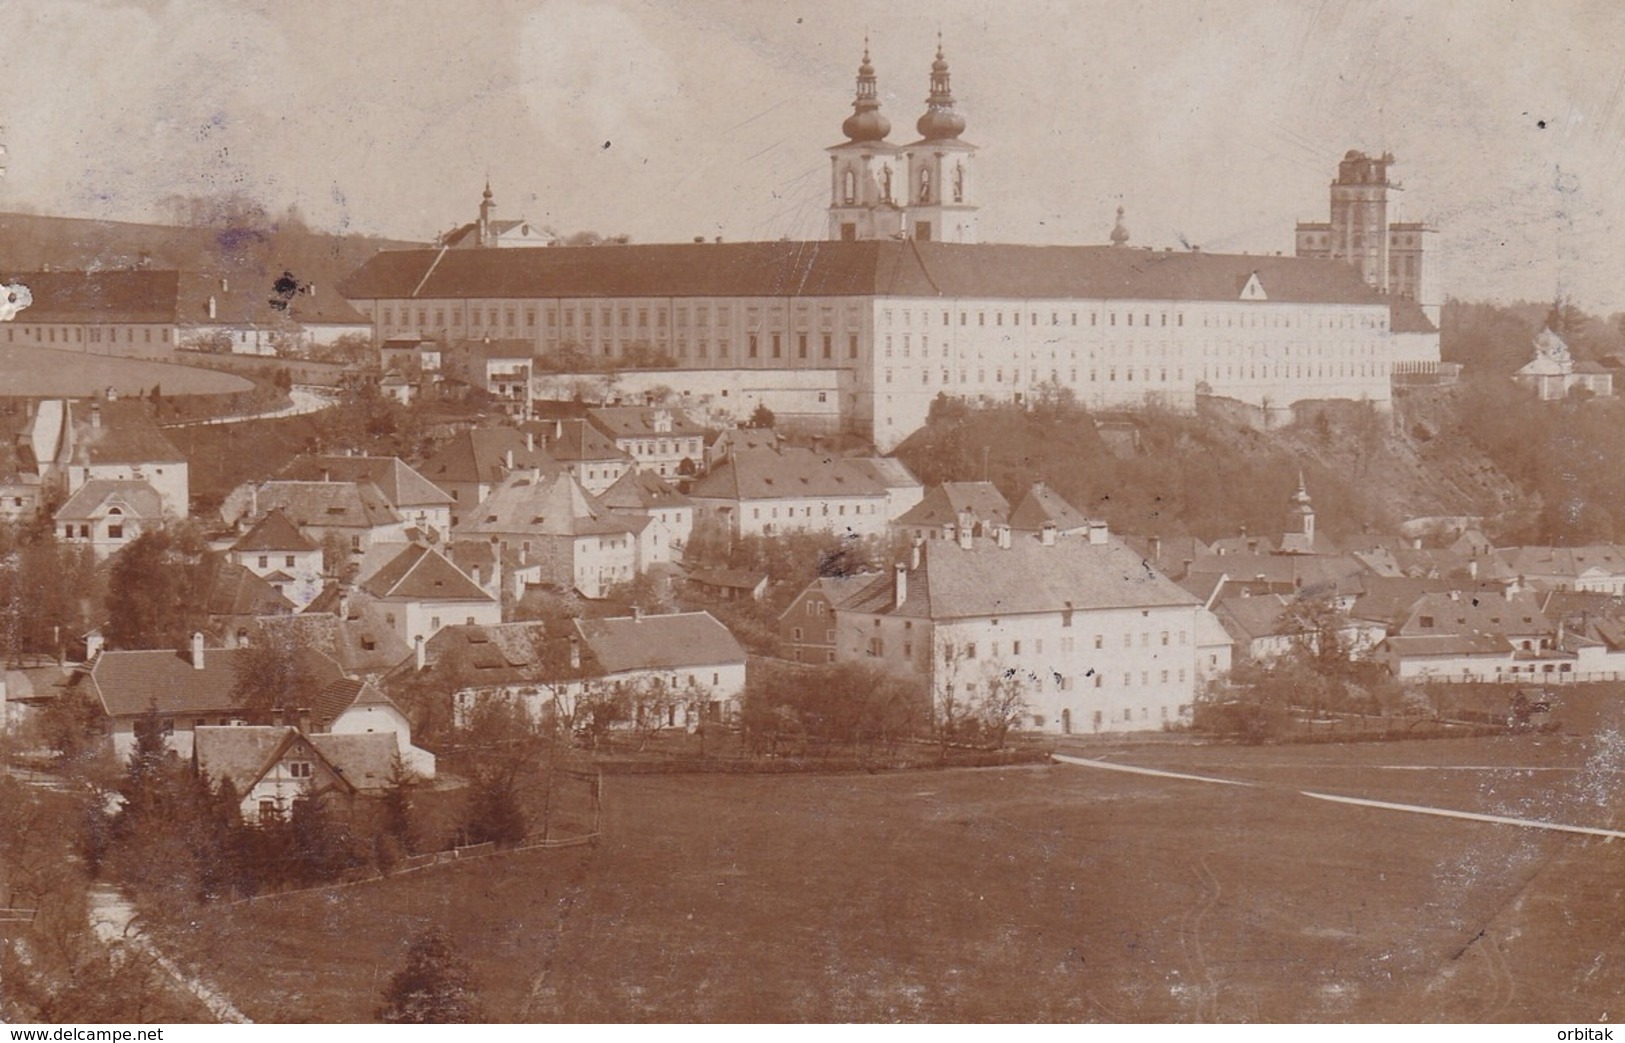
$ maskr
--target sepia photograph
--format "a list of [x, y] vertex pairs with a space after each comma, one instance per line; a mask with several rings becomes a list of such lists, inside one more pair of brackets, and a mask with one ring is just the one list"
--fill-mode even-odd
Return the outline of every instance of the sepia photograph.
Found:
[[157, 1040], [199, 1024], [1531, 1025], [1607, 1040], [1625, 984], [1625, 562], [1625, 9], [1614, 0], [939, 0], [346, 0], [0, 0], [0, 1022], [55, 1030], [12, 1038]]

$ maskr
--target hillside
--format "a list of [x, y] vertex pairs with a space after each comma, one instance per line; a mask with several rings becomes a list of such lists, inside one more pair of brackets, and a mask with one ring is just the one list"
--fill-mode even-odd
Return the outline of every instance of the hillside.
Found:
[[1223, 403], [1206, 403], [1196, 417], [1158, 411], [1095, 417], [1074, 406], [1052, 404], [1034, 409], [996, 408], [942, 415], [903, 444], [897, 453], [927, 485], [946, 480], [990, 479], [1010, 498], [1036, 480], [1045, 480], [1082, 509], [1105, 518], [1116, 531], [1166, 535], [1186, 534], [1209, 540], [1236, 534], [1244, 525], [1250, 532], [1279, 532], [1285, 506], [1301, 471], [1312, 494], [1322, 529], [1335, 537], [1363, 530], [1391, 531], [1405, 518], [1441, 515], [1483, 515], [1510, 522], [1533, 494], [1513, 481], [1472, 436], [1460, 416], [1466, 392], [1437, 391], [1406, 396], [1390, 415], [1362, 403], [1332, 402], [1301, 410], [1297, 422], [1268, 431], [1259, 431]]
[[301, 283], [334, 286], [380, 249], [420, 245], [371, 237], [334, 235], [310, 230], [294, 216], [272, 217], [250, 206], [199, 214], [196, 225], [144, 224], [0, 212], [0, 277], [45, 268], [77, 269], [145, 267], [199, 272], [243, 280], [243, 286], [263, 283], [268, 294], [272, 283], [284, 271], [292, 271]]

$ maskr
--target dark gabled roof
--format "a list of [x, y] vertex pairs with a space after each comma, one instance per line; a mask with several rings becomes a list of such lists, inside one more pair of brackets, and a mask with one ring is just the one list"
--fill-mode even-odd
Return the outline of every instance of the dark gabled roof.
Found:
[[211, 617], [244, 617], [270, 616], [291, 613], [294, 609], [292, 602], [276, 589], [267, 578], [262, 577], [245, 567], [229, 561], [223, 555], [215, 558], [205, 601], [207, 614]]
[[[454, 676], [459, 687], [482, 688], [541, 681], [561, 675], [568, 662], [567, 646], [562, 635], [550, 635], [545, 622], [532, 621], [496, 625], [462, 624], [444, 627], [426, 642], [424, 651], [426, 666], [438, 670], [443, 663], [454, 663]], [[393, 670], [386, 681], [415, 675], [415, 661], [409, 657]]]
[[800, 448], [789, 447], [781, 449], [750, 449], [735, 452], [690, 488], [690, 497], [737, 501], [795, 498], [877, 497], [885, 495], [886, 490], [873, 478], [850, 466], [845, 459]]
[[971, 482], [946, 482], [927, 491], [921, 502], [899, 517], [895, 524], [902, 526], [939, 528], [947, 524], [957, 525], [960, 512], [968, 508], [978, 524], [993, 524], [1007, 522], [1011, 508], [1005, 498], [991, 482], [975, 481]]
[[375, 598], [414, 601], [492, 601], [491, 596], [437, 551], [420, 545], [410, 545], [365, 580], [361, 589]]
[[1198, 605], [1197, 598], [1145, 564], [1141, 557], [1115, 537], [1100, 545], [1076, 538], [1045, 547], [1037, 536], [1017, 535], [1005, 549], [991, 539], [976, 538], [968, 552], [955, 540], [928, 540], [921, 546], [922, 566], [908, 572], [907, 595], [902, 607], [894, 605], [894, 575], [884, 574], [839, 606], [851, 611], [943, 619], [1119, 608], [1143, 608]]
[[578, 464], [599, 461], [632, 461], [631, 456], [622, 450], [606, 435], [584, 419], [561, 419], [549, 422], [534, 421], [521, 425], [521, 430], [537, 433], [539, 443], [544, 444], [549, 455], [561, 464]]
[[508, 454], [512, 452], [513, 470], [526, 470], [536, 466], [554, 473], [560, 466], [534, 437], [527, 446], [527, 435], [511, 426], [462, 429], [436, 453], [418, 467], [419, 472], [433, 482], [464, 483], [496, 483], [509, 473]]
[[652, 471], [632, 470], [624, 474], [598, 498], [603, 505], [612, 510], [652, 510], [691, 506], [693, 501]]
[[[1556, 628], [1541, 611], [1539, 600], [1533, 593], [1525, 592], [1506, 595], [1485, 592], [1427, 593], [1418, 598], [1399, 631], [1403, 636], [1483, 633], [1514, 636], [1526, 636], [1549, 633]], [[1423, 616], [1431, 620], [1431, 626], [1422, 626]]]
[[536, 250], [386, 251], [374, 256], [346, 281], [342, 292], [351, 299], [554, 297], [789, 297], [884, 296], [1037, 299], [1197, 300], [1237, 301], [1249, 278], [1256, 273], [1270, 301], [1387, 305], [1389, 300], [1364, 284], [1352, 266], [1341, 262], [1290, 257], [1149, 251], [1100, 246], [1046, 246], [889, 241], [795, 241], [712, 244], [658, 244]]
[[107, 508], [117, 507], [133, 519], [157, 520], [163, 516], [162, 496], [145, 480], [117, 480], [93, 479], [81, 486], [54, 514], [57, 521], [86, 521], [98, 519], [105, 515]]
[[847, 457], [846, 462], [848, 467], [870, 478], [877, 484], [886, 489], [919, 489], [922, 485], [902, 461], [894, 457]]
[[281, 646], [305, 648], [323, 655], [338, 663], [346, 671], [356, 673], [381, 673], [395, 666], [411, 653], [411, 648], [393, 627], [388, 624], [384, 610], [369, 598], [359, 595], [351, 596], [347, 618], [337, 616], [339, 596], [336, 587], [330, 586], [300, 614], [259, 618], [255, 621], [252, 641], [277, 643]]
[[874, 582], [881, 573], [872, 571], [846, 575], [818, 577], [798, 594], [779, 615], [781, 622], [793, 613], [800, 613], [803, 601], [812, 591], [820, 591], [831, 606], [838, 606]]
[[[202, 668], [194, 668], [189, 655], [165, 649], [148, 651], [103, 651], [80, 678], [101, 701], [106, 714], [115, 717], [135, 717], [151, 712], [179, 715], [228, 713], [244, 709], [234, 696], [239, 661], [249, 653], [247, 649], [206, 649]], [[322, 685], [341, 674], [336, 664], [325, 656], [306, 651], [307, 660], [313, 679]]]
[[575, 477], [566, 471], [549, 476], [543, 475], [538, 483], [528, 474], [511, 475], [477, 507], [464, 517], [455, 530], [459, 538], [483, 538], [488, 536], [522, 533], [544, 536], [573, 536], [622, 534], [640, 532], [647, 523], [647, 518], [613, 513], [583, 488]]
[[604, 671], [611, 674], [641, 670], [666, 670], [744, 662], [747, 653], [727, 628], [706, 611], [666, 615], [574, 620], [575, 628]]
[[[70, 402], [69, 408], [73, 424], [73, 461], [94, 464], [185, 464], [187, 459], [162, 432], [147, 413], [145, 404], [138, 401], [117, 400], [88, 404]], [[99, 412], [99, 422], [92, 421]]]
[[389, 785], [394, 762], [400, 750], [397, 734], [393, 731], [363, 733], [319, 733], [308, 736], [311, 744], [319, 750], [338, 776], [358, 791], [381, 790]]
[[178, 317], [178, 292], [180, 273], [174, 270], [132, 270], [25, 272], [0, 272], [0, 282], [24, 284], [32, 294], [32, 303], [21, 315], [20, 321], [31, 323], [175, 323]]
[[399, 523], [402, 519], [390, 505], [381, 490], [370, 482], [318, 481], [291, 481], [278, 479], [261, 483], [252, 496], [233, 494], [221, 511], [227, 521], [235, 520], [227, 511], [234, 501], [239, 508], [247, 508], [252, 500], [262, 512], [280, 508], [300, 527], [375, 528]]
[[1293, 600], [1281, 594], [1266, 594], [1258, 596], [1231, 597], [1218, 601], [1212, 610], [1226, 631], [1234, 640], [1250, 642], [1260, 638], [1285, 635], [1296, 632], [1286, 619]]
[[396, 457], [324, 455], [295, 457], [283, 468], [278, 477], [285, 480], [372, 483], [393, 508], [448, 505], [452, 503], [452, 498], [426, 477]]
[[232, 550], [240, 552], [308, 552], [317, 549], [317, 545], [305, 536], [279, 507], [268, 512], [232, 545]]
[[[379, 789], [388, 782], [388, 766], [398, 749], [394, 732], [346, 736], [308, 736], [291, 726], [200, 727], [194, 730], [194, 758], [198, 771], [214, 779], [229, 779], [237, 793], [245, 795], [273, 766], [291, 754], [319, 761], [339, 789], [352, 793], [359, 789]], [[386, 765], [381, 775], [377, 770], [380, 757]]]
[[[620, 406], [616, 407], [596, 407], [589, 410], [588, 418], [591, 423], [612, 438], [675, 437], [695, 437], [704, 434], [704, 426], [694, 421], [682, 410], [663, 407]], [[664, 414], [669, 423], [666, 431], [657, 430], [658, 414]]]
[[1009, 525], [1018, 532], [1039, 531], [1047, 524], [1053, 524], [1061, 533], [1088, 528], [1089, 519], [1043, 482], [1032, 484], [1026, 495], [1009, 514]]
[[1480, 633], [1431, 635], [1392, 635], [1384, 639], [1380, 647], [1399, 657], [1407, 657], [1477, 655], [1512, 656], [1512, 646], [1504, 635]]

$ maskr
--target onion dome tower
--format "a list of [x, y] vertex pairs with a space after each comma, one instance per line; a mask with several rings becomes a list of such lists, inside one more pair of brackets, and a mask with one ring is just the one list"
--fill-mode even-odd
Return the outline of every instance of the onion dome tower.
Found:
[[852, 114], [843, 122], [841, 130], [848, 140], [827, 149], [832, 163], [829, 239], [845, 240], [893, 238], [902, 230], [902, 211], [894, 194], [903, 192], [899, 149], [885, 140], [892, 129], [889, 120], [881, 113], [876, 76], [867, 39], [858, 72]]
[[1290, 499], [1286, 532], [1300, 535], [1309, 540], [1313, 539], [1315, 532], [1315, 515], [1310, 496], [1307, 491], [1303, 474], [1300, 469], [1296, 490]]
[[915, 124], [921, 139], [905, 147], [909, 178], [906, 234], [918, 240], [976, 242], [976, 207], [972, 201], [972, 170], [976, 147], [960, 139], [967, 121], [955, 108], [949, 67], [939, 34], [937, 50], [931, 68], [926, 111]]

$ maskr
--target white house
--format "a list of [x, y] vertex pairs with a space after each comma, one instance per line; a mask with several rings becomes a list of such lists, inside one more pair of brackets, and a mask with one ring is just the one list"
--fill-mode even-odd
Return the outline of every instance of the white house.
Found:
[[283, 511], [273, 508], [233, 543], [228, 553], [229, 560], [248, 569], [265, 580], [291, 602], [295, 611], [302, 610], [319, 596], [323, 588], [323, 564], [320, 546], [300, 532]]
[[1145, 565], [1140, 557], [1098, 523], [1086, 537], [1057, 537], [1053, 529], [1017, 538], [1002, 524], [992, 538], [972, 536], [968, 527], [950, 539], [916, 542], [912, 559], [836, 605], [836, 661], [868, 661], [927, 680], [937, 707], [974, 705], [997, 690], [1017, 685], [1024, 710], [1019, 726], [1061, 734], [1160, 729], [1188, 721], [1198, 684], [1198, 599]]
[[793, 448], [736, 450], [688, 490], [698, 510], [720, 521], [735, 537], [806, 532], [883, 536], [888, 528], [890, 501], [887, 488], [840, 457]]
[[378, 570], [361, 580], [360, 589], [384, 610], [386, 622], [409, 644], [427, 640], [446, 625], [488, 625], [501, 623], [501, 602], [435, 550], [418, 544], [406, 546]]
[[142, 532], [161, 527], [165, 517], [161, 495], [147, 481], [94, 479], [83, 484], [55, 513], [54, 520], [63, 541], [72, 544], [89, 546], [97, 560], [105, 559], [135, 540]]

